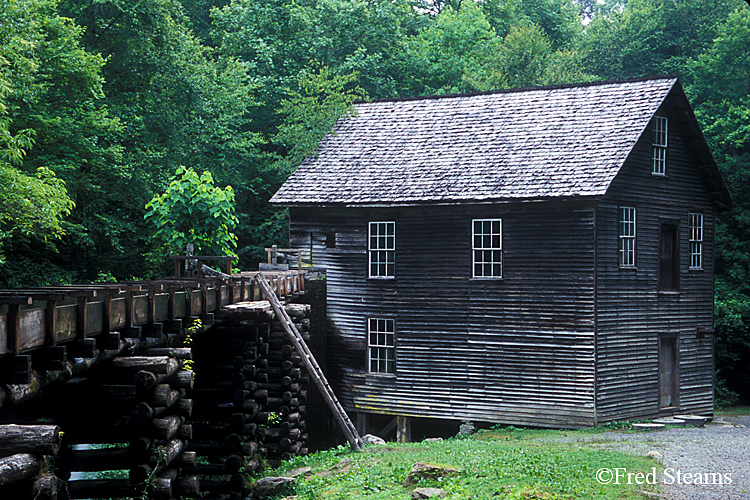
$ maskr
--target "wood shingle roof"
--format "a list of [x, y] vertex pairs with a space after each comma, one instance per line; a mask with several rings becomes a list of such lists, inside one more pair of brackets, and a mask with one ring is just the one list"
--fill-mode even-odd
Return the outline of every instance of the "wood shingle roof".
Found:
[[675, 77], [527, 89], [482, 94], [357, 103], [355, 115], [342, 119], [320, 145], [318, 155], [307, 158], [273, 197], [271, 202], [286, 205], [313, 204], [365, 204], [434, 203], [591, 196], [603, 196], [653, 116], [676, 83]]

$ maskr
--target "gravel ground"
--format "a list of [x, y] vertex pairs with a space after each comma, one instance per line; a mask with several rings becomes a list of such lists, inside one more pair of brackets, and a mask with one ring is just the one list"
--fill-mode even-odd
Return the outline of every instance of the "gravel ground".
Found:
[[[750, 416], [720, 418], [702, 428], [686, 427], [675, 427], [664, 430], [636, 433], [623, 433], [613, 432], [575, 437], [576, 441], [590, 442], [593, 446], [640, 455], [652, 455], [663, 464], [657, 470], [657, 476], [661, 473], [661, 498], [667, 500], [735, 500], [750, 499]], [[722, 474], [720, 478], [710, 475], [714, 473]], [[710, 484], [694, 484], [701, 480]], [[720, 481], [725, 484], [712, 484]], [[726, 479], [731, 477], [731, 483]]]

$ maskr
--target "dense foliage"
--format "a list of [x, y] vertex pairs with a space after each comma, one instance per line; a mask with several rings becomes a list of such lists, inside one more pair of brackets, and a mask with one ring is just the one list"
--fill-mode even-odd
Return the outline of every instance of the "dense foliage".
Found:
[[750, 386], [746, 366], [750, 365], [750, 128], [750, 8], [741, 0], [367, 0], [157, 0], [142, 3], [117, 0], [0, 0], [0, 273], [0, 287], [92, 279], [101, 273], [121, 278], [156, 276], [161, 273], [160, 261], [152, 259], [165, 244], [145, 218], [148, 201], [166, 190], [177, 166], [207, 171], [219, 186], [233, 186], [239, 267], [251, 268], [263, 257], [263, 247], [286, 242], [285, 213], [269, 206], [267, 200], [304, 156], [313, 152], [318, 140], [356, 99], [459, 92], [672, 73], [680, 76], [738, 207], [722, 215], [718, 224], [717, 281], [717, 363], [732, 390]]
[[223, 189], [215, 186], [210, 172], [203, 172], [200, 176], [191, 168], [187, 168], [180, 166], [177, 170], [174, 178], [164, 193], [157, 195], [146, 204], [146, 220], [152, 223], [155, 228], [154, 237], [162, 242], [162, 257], [182, 254], [190, 243], [194, 246], [192, 255], [215, 256], [237, 256], [234, 252], [238, 240], [233, 232], [237, 222], [234, 204], [234, 191], [230, 185]]

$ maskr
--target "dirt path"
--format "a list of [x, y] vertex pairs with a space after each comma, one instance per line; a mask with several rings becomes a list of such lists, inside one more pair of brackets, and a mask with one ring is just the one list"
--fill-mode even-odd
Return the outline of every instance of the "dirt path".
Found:
[[588, 442], [595, 447], [642, 455], [652, 455], [663, 465], [656, 470], [662, 484], [660, 498], [667, 500], [750, 500], [750, 416], [719, 418], [702, 428], [677, 428], [633, 434], [614, 432], [578, 437], [578, 441]]

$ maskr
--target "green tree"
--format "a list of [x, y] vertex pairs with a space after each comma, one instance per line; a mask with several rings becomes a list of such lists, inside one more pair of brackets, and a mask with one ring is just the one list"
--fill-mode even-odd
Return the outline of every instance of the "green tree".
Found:
[[[75, 234], [80, 229], [65, 219], [73, 211], [77, 173], [104, 164], [116, 151], [100, 140], [101, 135], [116, 129], [118, 125], [108, 114], [101, 102], [102, 92], [101, 69], [105, 61], [99, 56], [87, 53], [80, 44], [82, 28], [56, 12], [56, 0], [18, 0], [10, 2], [2, 0], [0, 4], [0, 172], [3, 188], [0, 198], [0, 236], [7, 260], [3, 266], [0, 280], [7, 284], [24, 284], [25, 279], [33, 279], [34, 269], [26, 264], [30, 255], [46, 263], [57, 259], [54, 242], [59, 241], [66, 232]], [[53, 264], [44, 275], [65, 274], [54, 271]]]
[[626, 2], [608, 0], [601, 9], [602, 14], [596, 16], [587, 27], [585, 36], [580, 39], [581, 51], [586, 54], [585, 71], [603, 78], [623, 78], [661, 74], [673, 74], [684, 75], [687, 60], [697, 56], [709, 46], [715, 36], [718, 24], [725, 21], [730, 12], [742, 5], [741, 0], [630, 0]]
[[449, 5], [442, 10], [433, 23], [408, 41], [407, 62], [412, 71], [404, 83], [406, 95], [462, 92], [470, 89], [464, 78], [464, 74], [474, 74], [487, 65], [502, 43], [479, 6], [472, 0], [466, 0], [457, 11]]
[[750, 373], [747, 368], [750, 364], [750, 248], [750, 9], [743, 7], [731, 13], [718, 29], [716, 38], [707, 50], [688, 62], [690, 84], [687, 88], [693, 99], [696, 115], [702, 123], [704, 132], [736, 203], [736, 208], [730, 212], [721, 214], [716, 223], [717, 237], [716, 270], [717, 283], [716, 296], [716, 326], [717, 330], [716, 357], [720, 377], [725, 378], [728, 389], [741, 393], [750, 399]]
[[593, 76], [582, 74], [579, 54], [570, 50], [553, 51], [552, 44], [541, 28], [534, 24], [524, 24], [512, 27], [495, 53], [490, 56], [484, 64], [474, 67], [465, 74], [463, 78], [473, 89], [484, 91], [496, 89], [522, 87], [586, 81], [594, 79]]
[[282, 101], [279, 111], [284, 118], [274, 139], [285, 147], [289, 152], [282, 162], [284, 166], [283, 171], [288, 175], [306, 157], [314, 153], [320, 141], [334, 126], [338, 120], [352, 111], [355, 100], [364, 98], [364, 90], [353, 85], [357, 79], [357, 74], [342, 75], [333, 75], [328, 67], [320, 66], [300, 76], [299, 85], [300, 90], [289, 90], [289, 97]]
[[154, 194], [166, 188], [174, 165], [198, 166], [210, 172], [220, 183], [236, 185], [238, 202], [253, 199], [258, 191], [265, 189], [262, 172], [271, 161], [262, 149], [263, 141], [250, 116], [259, 103], [255, 96], [256, 84], [244, 63], [232, 57], [220, 54], [196, 35], [191, 27], [209, 15], [200, 9], [211, 7], [215, 2], [185, 2], [191, 9], [187, 12], [179, 0], [159, 0], [131, 3], [114, 0], [63, 0], [64, 11], [86, 25], [86, 43], [89, 50], [106, 55], [109, 61], [104, 70], [106, 105], [123, 126], [108, 138], [121, 147], [121, 155], [103, 169], [92, 171], [80, 188], [81, 195], [75, 215], [85, 229], [85, 237], [77, 238], [69, 250], [69, 260], [82, 275], [92, 277], [100, 270], [106, 270], [118, 277], [151, 274], [143, 253], [153, 245], [143, 218], [145, 204]]
[[214, 185], [213, 177], [210, 172], [203, 172], [200, 176], [191, 168], [187, 168], [181, 166], [177, 170], [173, 179], [164, 193], [157, 195], [146, 204], [145, 218], [156, 230], [152, 235], [163, 243], [162, 251], [168, 254], [183, 254], [187, 244], [194, 244], [196, 255], [236, 256], [237, 237], [233, 232], [238, 223], [234, 206], [234, 191], [230, 185], [223, 189]]

